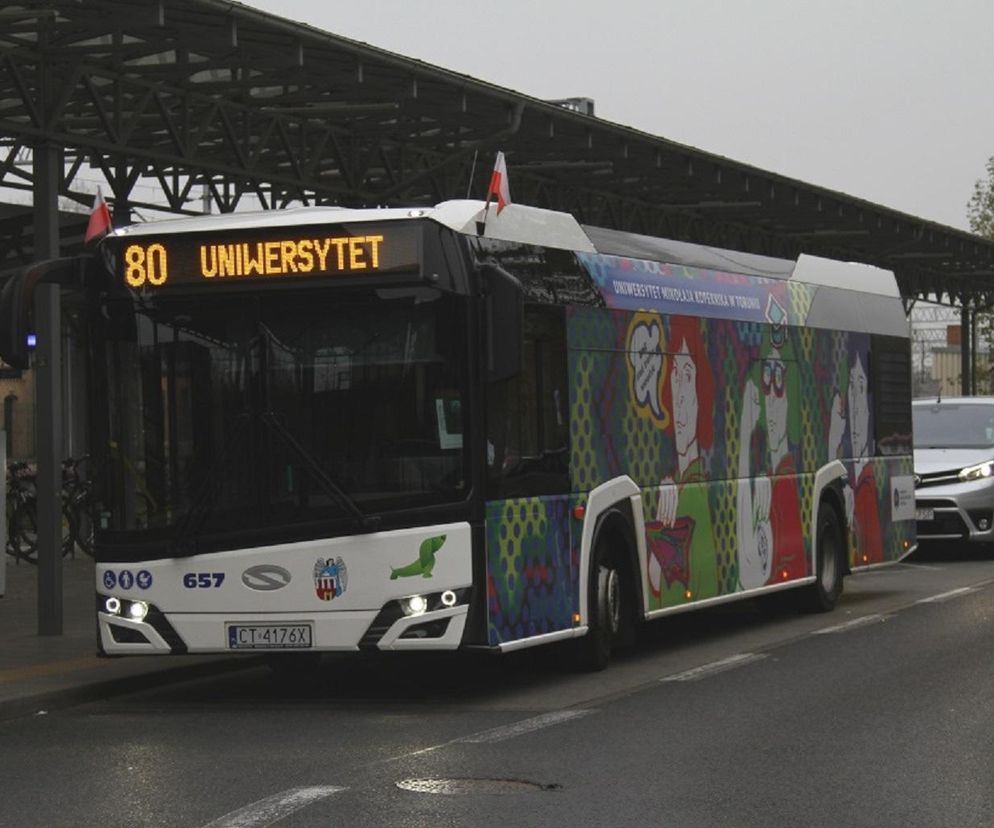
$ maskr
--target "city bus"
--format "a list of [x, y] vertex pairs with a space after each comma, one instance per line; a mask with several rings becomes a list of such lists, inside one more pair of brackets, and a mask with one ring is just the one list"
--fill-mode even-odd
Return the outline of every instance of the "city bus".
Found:
[[567, 214], [510, 203], [498, 214], [477, 201], [449, 201], [427, 209], [305, 208], [169, 220], [118, 229], [89, 257], [30, 271], [4, 289], [5, 360], [17, 365], [31, 279], [72, 282], [85, 329], [99, 648], [105, 655], [249, 652], [310, 663], [323, 652], [485, 649], [501, 653], [560, 641], [580, 666], [600, 670], [641, 624], [671, 614], [787, 590], [812, 611], [832, 610], [850, 573], [899, 560], [915, 548], [909, 328], [893, 274], [873, 267], [805, 255], [785, 260], [583, 225]]

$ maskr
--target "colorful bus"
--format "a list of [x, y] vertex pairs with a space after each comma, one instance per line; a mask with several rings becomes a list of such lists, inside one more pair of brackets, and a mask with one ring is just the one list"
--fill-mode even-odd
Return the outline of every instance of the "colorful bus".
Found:
[[[166, 221], [117, 230], [86, 263], [69, 263], [83, 287], [100, 650], [109, 655], [246, 652], [270, 654], [482, 648], [503, 651], [568, 640], [579, 663], [600, 669], [641, 623], [670, 614], [790, 589], [812, 610], [831, 610], [850, 572], [899, 560], [915, 547], [908, 324], [892, 273], [805, 255], [790, 261], [586, 226], [565, 214], [512, 204], [485, 217], [480, 202], [451, 201], [430, 209], [359, 210], [316, 208]], [[5, 324], [18, 325], [11, 298], [27, 288], [8, 285]]]

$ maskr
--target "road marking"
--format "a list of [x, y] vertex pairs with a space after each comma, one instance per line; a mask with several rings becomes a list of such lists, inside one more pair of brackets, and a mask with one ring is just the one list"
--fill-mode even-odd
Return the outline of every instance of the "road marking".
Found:
[[746, 653], [735, 655], [725, 659], [698, 667], [660, 679], [661, 682], [682, 681], [693, 681], [766, 658], [768, 654], [762, 653]]
[[[900, 562], [893, 565], [894, 569], [906, 568], [914, 570], [919, 569], [934, 571], [941, 571], [947, 567], [942, 566], [930, 565], [916, 562]], [[886, 572], [888, 568], [882, 568], [884, 569], [872, 570], [874, 572]]]
[[941, 602], [977, 591], [978, 587], [974, 586], [969, 586], [956, 589], [943, 593], [919, 600], [915, 603], [930, 603]]
[[492, 743], [504, 741], [521, 735], [583, 717], [595, 711], [587, 709], [557, 711], [544, 714], [508, 725], [499, 727], [456, 739], [453, 743]]
[[856, 618], [842, 624], [816, 630], [811, 633], [814, 635], [831, 634], [843, 632], [871, 623], [885, 620], [889, 616], [881, 614], [873, 614]]
[[289, 789], [241, 808], [207, 824], [204, 828], [263, 828], [308, 805], [345, 789], [337, 786], [315, 786]]

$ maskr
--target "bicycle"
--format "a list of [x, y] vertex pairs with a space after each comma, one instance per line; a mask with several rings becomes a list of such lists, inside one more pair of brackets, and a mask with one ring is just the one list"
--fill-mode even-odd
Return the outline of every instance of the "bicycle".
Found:
[[91, 499], [93, 486], [91, 477], [82, 475], [79, 467], [90, 459], [86, 454], [78, 458], [68, 458], [62, 463], [63, 475], [63, 509], [67, 514], [72, 536], [73, 547], [78, 546], [84, 554], [93, 557], [93, 531], [95, 516]]
[[32, 562], [32, 550], [29, 535], [26, 539], [26, 527], [29, 522], [28, 517], [35, 499], [34, 484], [34, 476], [31, 468], [27, 462], [17, 461], [9, 463], [6, 472], [7, 483], [6, 498], [7, 537], [5, 541], [6, 552], [16, 559]]
[[[37, 489], [35, 472], [27, 462], [20, 461], [8, 464], [6, 505], [8, 525], [6, 552], [19, 561], [36, 564], [38, 555]], [[69, 507], [64, 487], [61, 494], [61, 514], [62, 534], [61, 544], [63, 556], [74, 551], [76, 531], [72, 513]]]

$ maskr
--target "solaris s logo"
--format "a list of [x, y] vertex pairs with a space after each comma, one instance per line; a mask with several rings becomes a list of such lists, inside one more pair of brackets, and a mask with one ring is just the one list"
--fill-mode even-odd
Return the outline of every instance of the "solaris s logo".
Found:
[[292, 579], [289, 571], [279, 566], [267, 564], [250, 567], [242, 573], [242, 581], [245, 586], [256, 591], [272, 591], [280, 589], [288, 585]]

